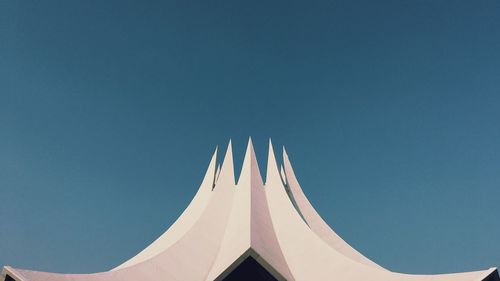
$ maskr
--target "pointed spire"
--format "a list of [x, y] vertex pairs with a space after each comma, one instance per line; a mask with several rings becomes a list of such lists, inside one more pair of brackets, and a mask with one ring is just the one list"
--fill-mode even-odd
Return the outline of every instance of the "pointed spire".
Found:
[[216, 164], [218, 149], [217, 145], [216, 147], [210, 162], [205, 174], [203, 181], [199, 189], [199, 190], [213, 188], [214, 182], [215, 182], [216, 170]]
[[283, 162], [284, 172], [286, 176], [287, 183], [289, 184], [294, 181], [296, 182], [295, 174], [287, 153], [285, 146], [283, 146]]
[[251, 137], [249, 139], [244, 159], [241, 172], [238, 181], [238, 183], [245, 181], [256, 181], [262, 185], [263, 183], [255, 153]]
[[283, 152], [283, 157], [285, 160], [285, 157], [288, 161], [288, 156], [286, 150], [285, 145], [283, 145], [283, 150], [282, 148]]
[[267, 170], [266, 181], [266, 185], [274, 183], [279, 184], [277, 183], [281, 184], [282, 182], [280, 176], [280, 174], [275, 156], [273, 147], [271, 139], [269, 139], [269, 148], [268, 157]]
[[231, 140], [229, 140], [228, 146], [226, 152], [222, 165], [222, 167], [219, 173], [219, 177], [218, 177], [217, 181], [220, 185], [220, 183], [234, 185], [235, 181], [234, 180], [234, 165], [233, 161], [232, 144]]
[[289, 157], [285, 148], [285, 146], [283, 146], [283, 158], [284, 170], [287, 177], [287, 181], [289, 179], [293, 181], [295, 179], [296, 182], [295, 175], [293, 168], [289, 159]]
[[216, 175], [216, 163], [218, 150], [218, 146], [216, 146], [208, 168], [205, 175], [205, 179], [210, 179], [211, 177], [212, 183], [215, 183]]
[[[289, 159], [285, 146], [283, 146], [283, 158], [284, 170], [287, 171], [289, 170], [287, 169], [291, 169], [291, 164], [289, 160]], [[293, 173], [293, 168], [292, 171]]]

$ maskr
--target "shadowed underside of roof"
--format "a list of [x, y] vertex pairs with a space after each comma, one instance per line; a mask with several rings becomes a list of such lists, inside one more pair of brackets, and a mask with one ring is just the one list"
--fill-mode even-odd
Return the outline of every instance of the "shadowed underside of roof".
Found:
[[222, 281], [253, 281], [257, 280], [266, 281], [276, 281], [278, 280], [263, 267], [252, 257], [248, 257], [240, 264], [238, 266], [235, 270], [229, 273]]
[[271, 142], [269, 148], [266, 182], [263, 182], [251, 140], [250, 139], [238, 183], [235, 182], [231, 142], [230, 141], [221, 167], [216, 164], [217, 149], [213, 156], [199, 190], [184, 212], [168, 230], [144, 250], [120, 265], [106, 272], [87, 274], [61, 274], [19, 269], [7, 266], [2, 270], [1, 281], [111, 281], [142, 280], [146, 281], [183, 280], [201, 281], [208, 280], [301, 280], [390, 281], [500, 281], [496, 268], [472, 272], [432, 275], [414, 275], [392, 272], [380, 266], [354, 249], [336, 233], [321, 217], [308, 200], [298, 182], [286, 152], [283, 150], [283, 168], [279, 170]]

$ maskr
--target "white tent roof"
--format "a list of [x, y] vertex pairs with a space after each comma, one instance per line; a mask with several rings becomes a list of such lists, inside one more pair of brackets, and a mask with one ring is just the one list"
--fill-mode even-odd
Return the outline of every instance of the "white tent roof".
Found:
[[307, 199], [296, 178], [287, 154], [283, 151], [284, 168], [278, 169], [271, 142], [269, 148], [266, 183], [262, 181], [254, 150], [250, 139], [237, 185], [235, 181], [231, 143], [230, 141], [221, 169], [216, 168], [216, 149], [199, 190], [187, 208], [172, 226], [160, 237], [138, 254], [110, 271], [88, 274], [69, 274], [51, 273], [4, 267], [0, 280], [33, 281], [73, 281], [136, 280], [155, 281], [174, 280], [185, 281], [222, 280], [250, 256], [278, 280], [286, 280], [403, 281], [500, 281], [496, 268], [472, 272], [434, 275], [414, 275], [392, 272], [378, 265], [354, 249], [333, 231], [319, 215]]

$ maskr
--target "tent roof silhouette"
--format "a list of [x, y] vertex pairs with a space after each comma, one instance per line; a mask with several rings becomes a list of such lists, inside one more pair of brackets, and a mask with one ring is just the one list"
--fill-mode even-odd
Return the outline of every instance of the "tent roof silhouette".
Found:
[[216, 166], [217, 148], [212, 158], [199, 190], [187, 208], [169, 229], [144, 250], [115, 268], [105, 272], [86, 274], [61, 274], [20, 269], [8, 266], [4, 267], [0, 280], [7, 281], [113, 281], [142, 280], [147, 281], [182, 280], [286, 280], [403, 281], [500, 281], [496, 268], [471, 272], [431, 275], [415, 275], [393, 272], [380, 266], [354, 249], [332, 230], [316, 211], [305, 196], [296, 178], [287, 154], [283, 149], [283, 167], [278, 168], [271, 141], [269, 147], [266, 182], [262, 180], [251, 139], [249, 141], [240, 176], [236, 185], [233, 164], [232, 147], [230, 141], [221, 169]]

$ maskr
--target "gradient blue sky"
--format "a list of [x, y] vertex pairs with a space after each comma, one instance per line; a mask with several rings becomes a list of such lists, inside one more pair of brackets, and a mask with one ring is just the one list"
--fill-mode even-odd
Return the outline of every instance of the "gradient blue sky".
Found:
[[236, 167], [239, 172], [248, 136], [252, 135], [261, 169], [265, 168], [267, 137], [272, 137], [277, 151], [285, 144], [305, 192], [322, 216], [353, 246], [388, 269], [416, 273], [448, 272], [481, 269], [500, 265], [500, 1], [392, 0], [388, 1], [25, 1], [5, 0], [0, 2], [0, 251], [0, 264], [62, 272], [87, 272], [107, 270], [138, 252], [165, 230], [186, 207], [198, 187], [216, 144], [224, 151], [229, 138], [233, 139]]

